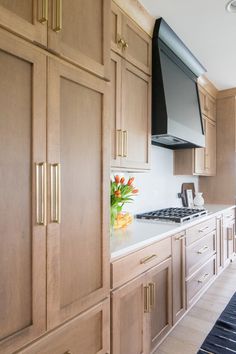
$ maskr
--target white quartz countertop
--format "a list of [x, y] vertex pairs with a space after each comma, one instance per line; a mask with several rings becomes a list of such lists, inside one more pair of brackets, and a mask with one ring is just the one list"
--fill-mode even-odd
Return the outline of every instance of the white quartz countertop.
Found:
[[189, 221], [179, 224], [167, 222], [161, 222], [146, 220], [134, 219], [133, 223], [125, 228], [113, 231], [110, 240], [111, 260], [113, 261], [143, 247], [167, 237], [180, 232], [192, 226], [211, 218], [214, 214], [215, 215], [219, 214], [228, 209], [236, 207], [232, 205], [209, 205], [211, 204], [203, 206], [208, 210], [208, 214], [206, 216], [202, 216], [193, 220]]

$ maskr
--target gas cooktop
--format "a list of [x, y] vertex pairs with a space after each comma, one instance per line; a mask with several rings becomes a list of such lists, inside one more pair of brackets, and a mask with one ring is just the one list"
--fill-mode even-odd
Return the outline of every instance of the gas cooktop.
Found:
[[136, 215], [136, 218], [141, 219], [161, 221], [169, 221], [179, 223], [193, 219], [207, 214], [207, 210], [203, 209], [179, 208], [165, 208], [167, 209], [162, 209]]

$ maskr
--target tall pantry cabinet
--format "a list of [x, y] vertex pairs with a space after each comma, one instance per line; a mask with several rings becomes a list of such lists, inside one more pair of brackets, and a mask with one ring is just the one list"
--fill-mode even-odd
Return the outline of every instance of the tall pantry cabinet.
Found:
[[[109, 28], [109, 1], [96, 1], [96, 15], [88, 11], [95, 2], [91, 0], [74, 1], [72, 7], [66, 6], [66, 16], [61, 1], [27, 1], [19, 9], [16, 3], [0, 0], [0, 33], [0, 147], [0, 241], [0, 354], [25, 353], [49, 353], [57, 354], [74, 352], [78, 354], [109, 353], [109, 211], [109, 171], [107, 95], [107, 83], [100, 78], [108, 77], [109, 67], [104, 59], [109, 57], [109, 42], [102, 33]], [[64, 16], [74, 19], [74, 13], [78, 18], [78, 24], [72, 23], [76, 34], [69, 46], [75, 51], [63, 51], [65, 39], [62, 34], [63, 26], [66, 32], [69, 21]], [[81, 32], [81, 22], [94, 18], [97, 23], [97, 47], [91, 52], [90, 32]], [[57, 50], [52, 49], [53, 40], [44, 40], [52, 29], [55, 37], [59, 33]], [[61, 28], [53, 29], [47, 19], [54, 18], [55, 10]], [[32, 19], [27, 17], [28, 5], [31, 9]], [[77, 7], [86, 9], [80, 13]], [[73, 57], [72, 52], [80, 53]], [[11, 27], [12, 34], [6, 30]]]

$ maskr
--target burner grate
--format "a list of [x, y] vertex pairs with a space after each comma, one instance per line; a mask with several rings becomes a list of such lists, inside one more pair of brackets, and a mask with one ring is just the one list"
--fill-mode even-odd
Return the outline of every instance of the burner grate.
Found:
[[153, 220], [163, 220], [172, 221], [177, 223], [181, 223], [181, 222], [190, 220], [197, 217], [202, 216], [207, 214], [207, 210], [203, 209], [180, 208], [179, 208], [164, 208], [166, 209], [162, 209], [136, 215], [136, 218], [140, 219]]

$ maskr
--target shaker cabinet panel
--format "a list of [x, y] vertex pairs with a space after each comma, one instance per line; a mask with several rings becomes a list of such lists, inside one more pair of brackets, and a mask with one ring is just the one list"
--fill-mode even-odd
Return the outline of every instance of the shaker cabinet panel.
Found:
[[48, 0], [23, 0], [19, 1], [15, 0], [0, 0], [0, 26], [1, 26], [21, 36], [45, 46], [47, 45], [47, 29], [48, 7]]
[[45, 216], [43, 191], [45, 187], [44, 183], [46, 154], [46, 57], [30, 46], [4, 31], [0, 31], [0, 104], [1, 108], [0, 119], [0, 216], [0, 237], [1, 241], [0, 256], [0, 353], [8, 354], [37, 337], [46, 330], [46, 318], [45, 314], [46, 298], [46, 251], [45, 247], [46, 239]]
[[105, 82], [83, 71], [50, 59], [49, 61], [48, 84], [49, 105], [48, 112], [48, 160], [51, 172], [50, 177], [52, 186], [48, 232], [48, 327], [51, 328], [72, 317], [104, 298], [108, 294], [109, 284], [109, 259], [108, 241], [109, 234], [108, 199], [109, 172], [105, 168], [107, 159], [105, 147], [108, 139], [106, 130], [107, 124], [106, 102], [107, 96], [107, 87]]
[[50, 26], [48, 36], [48, 45], [50, 50], [88, 70], [102, 77], [108, 78], [109, 74], [110, 56], [109, 58], [110, 46], [110, 0], [69, 0], [71, 2], [54, 0], [51, 2], [50, 21]]

